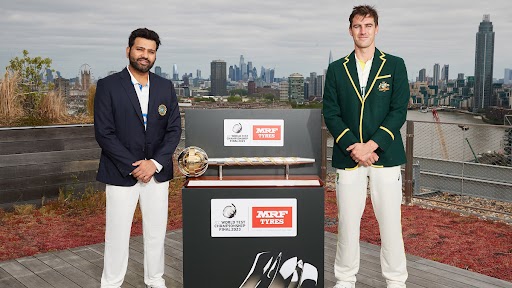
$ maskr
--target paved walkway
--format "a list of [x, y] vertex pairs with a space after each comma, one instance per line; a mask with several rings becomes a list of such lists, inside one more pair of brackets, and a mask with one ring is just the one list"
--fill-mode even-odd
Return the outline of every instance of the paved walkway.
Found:
[[[66, 250], [41, 254], [35, 256], [0, 262], [0, 288], [44, 288], [48, 287], [61, 288], [98, 287], [103, 265], [103, 244], [96, 244]], [[469, 288], [512, 287], [512, 283], [414, 256], [407, 255], [409, 278], [407, 284], [408, 288], [426, 287], [431, 288], [439, 287], [462, 288]], [[183, 287], [182, 271], [183, 267], [183, 260], [182, 230], [175, 230], [167, 233], [166, 246], [166, 264], [164, 277], [168, 288]], [[380, 273], [379, 252], [379, 246], [361, 242], [361, 266], [358, 276], [357, 288], [380, 287], [385, 287], [385, 282]], [[143, 278], [143, 252], [142, 236], [131, 238], [130, 248], [131, 248], [128, 270], [123, 288], [137, 288], [144, 287]], [[333, 273], [333, 265], [336, 243], [336, 234], [325, 232], [325, 287], [333, 287], [335, 280]], [[214, 288], [226, 288], [224, 287], [210, 287]]]

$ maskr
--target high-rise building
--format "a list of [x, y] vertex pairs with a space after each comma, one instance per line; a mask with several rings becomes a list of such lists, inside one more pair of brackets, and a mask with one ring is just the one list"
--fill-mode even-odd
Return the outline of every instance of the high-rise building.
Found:
[[173, 76], [172, 80], [175, 81], [179, 80], [179, 74], [177, 64], [173, 64]]
[[235, 78], [235, 70], [232, 65], [229, 66], [228, 75], [228, 79], [231, 81], [236, 81]]
[[333, 61], [332, 55], [332, 51], [330, 51], [329, 56], [329, 64], [328, 62], [329, 66]]
[[256, 67], [253, 67], [252, 72], [253, 78], [256, 79], [257, 79], [258, 75], [257, 77], [257, 71]]
[[420, 70], [419, 73], [418, 81], [421, 82], [426, 82], [426, 69], [424, 68]]
[[317, 76], [316, 87], [316, 91], [315, 96], [317, 96], [322, 97], [324, 92], [324, 84], [325, 76], [323, 75], [319, 75]]
[[215, 96], [227, 96], [227, 87], [226, 62], [222, 60], [215, 60], [211, 62], [211, 94]]
[[433, 73], [433, 79], [432, 83], [434, 86], [438, 86], [440, 77], [440, 65], [437, 63], [434, 64]]
[[46, 69], [46, 82], [48, 83], [52, 83], [54, 79], [53, 77], [53, 73], [51, 69]]
[[187, 88], [190, 84], [189, 79], [189, 75], [187, 74], [185, 74], [182, 76], [183, 86], [187, 86]]
[[281, 81], [279, 84], [280, 97], [280, 101], [288, 101], [289, 99], [289, 85], [288, 81]]
[[249, 81], [248, 84], [248, 95], [251, 95], [256, 93], [256, 85], [255, 81]]
[[196, 78], [198, 79], [202, 79], [201, 72], [200, 68], [199, 70], [198, 68], [196, 71]]
[[234, 79], [232, 80], [237, 81], [241, 80], [241, 72], [240, 67], [239, 67], [236, 65], [234, 65]]
[[504, 84], [512, 84], [512, 69], [505, 69], [504, 78]]
[[469, 88], [474, 88], [475, 86], [475, 77], [473, 76], [469, 76], [468, 75], [467, 80], [466, 86]]
[[298, 73], [294, 73], [289, 76], [288, 80], [289, 86], [289, 96], [291, 100], [295, 100], [300, 103], [304, 101], [304, 79], [303, 75], [302, 75]]
[[275, 68], [271, 69], [270, 69], [269, 73], [269, 77], [270, 79], [269, 83], [274, 83], [275, 75]]
[[162, 70], [160, 66], [155, 66], [155, 74], [159, 76], [162, 76]]
[[69, 97], [71, 88], [69, 79], [66, 79], [59, 77], [54, 80], [55, 85], [54, 89], [60, 93], [61, 93], [61, 95], [65, 97]]
[[447, 64], [445, 64], [442, 69], [441, 72], [441, 80], [443, 80], [445, 84], [448, 83], [449, 77], [449, 65]]
[[81, 89], [84, 91], [88, 91], [89, 88], [91, 84], [91, 73], [89, 69], [87, 68], [83, 68], [85, 69], [81, 70]]
[[250, 62], [247, 62], [247, 80], [252, 81], [250, 80], [254, 80], [254, 77], [252, 73], [252, 61], [248, 61]]
[[253, 67], [252, 61], [248, 61], [247, 66], [247, 71], [248, 75], [250, 73], [252, 73]]
[[458, 73], [457, 81], [458, 80], [464, 80], [465, 78], [465, 74], [463, 73]]
[[264, 68], [262, 65], [262, 71], [261, 76], [264, 81], [264, 82], [269, 83], [270, 83], [270, 69]]
[[483, 16], [482, 22], [480, 22], [479, 29], [476, 35], [475, 64], [475, 83], [474, 94], [473, 109], [477, 110], [486, 108], [490, 106], [495, 106], [496, 102], [493, 96], [492, 86], [493, 72], [494, 44], [495, 34], [489, 14]]
[[308, 92], [308, 96], [312, 97], [317, 96], [316, 92], [317, 74], [316, 72], [310, 72], [309, 83], [308, 87], [309, 91]]
[[240, 55], [240, 68], [241, 72], [240, 76], [241, 76], [239, 80], [246, 80], [248, 76], [247, 73], [247, 65], [244, 61], [244, 59], [243, 55]]

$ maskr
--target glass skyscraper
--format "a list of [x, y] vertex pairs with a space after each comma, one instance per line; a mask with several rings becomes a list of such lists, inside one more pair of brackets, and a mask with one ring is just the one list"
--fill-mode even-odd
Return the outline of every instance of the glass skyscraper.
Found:
[[493, 33], [493, 26], [490, 20], [490, 15], [484, 15], [483, 19], [479, 26], [479, 30], [476, 34], [475, 66], [475, 82], [474, 93], [473, 110], [476, 111], [486, 108], [490, 106], [495, 106], [496, 102], [493, 96], [492, 90], [493, 68], [495, 31]]
[[431, 83], [435, 86], [437, 86], [439, 85], [440, 75], [440, 65], [437, 63], [435, 63], [433, 69], [433, 83]]
[[211, 62], [211, 94], [215, 96], [227, 96], [227, 83], [226, 66], [226, 62], [222, 60], [215, 60]]

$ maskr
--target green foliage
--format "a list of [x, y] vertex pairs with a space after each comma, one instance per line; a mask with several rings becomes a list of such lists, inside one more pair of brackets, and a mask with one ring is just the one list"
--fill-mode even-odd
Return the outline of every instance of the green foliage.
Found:
[[16, 119], [13, 121], [12, 126], [18, 127], [33, 126], [44, 126], [52, 124], [52, 122], [50, 119], [43, 117], [37, 114], [28, 114]]
[[96, 91], [96, 85], [91, 85], [87, 93], [87, 111], [88, 115], [93, 116], [94, 116], [94, 102]]
[[44, 90], [48, 90], [50, 87], [42, 81], [41, 76], [43, 74], [50, 68], [52, 61], [50, 58], [43, 58], [39, 56], [33, 58], [29, 57], [29, 53], [27, 50], [23, 50], [23, 58], [16, 57], [10, 60], [9, 64], [6, 68], [7, 71], [11, 73], [18, 73], [21, 78], [20, 89], [25, 96], [24, 103], [24, 109], [34, 110], [38, 105], [41, 98], [41, 95]]
[[209, 97], [194, 97], [194, 102], [216, 102], [215, 98]]
[[238, 96], [229, 96], [227, 99], [227, 101], [231, 103], [236, 102], [242, 102], [242, 97]]
[[230, 95], [233, 96], [239, 95], [240, 96], [247, 96], [248, 94], [248, 90], [244, 89], [234, 89], [230, 91]]
[[266, 93], [268, 94], [264, 94], [263, 97], [263, 98], [269, 102], [273, 102], [275, 99], [275, 95], [270, 93]]
[[320, 102], [309, 102], [301, 104], [299, 104], [294, 100], [290, 102], [293, 109], [321, 109], [323, 104]]

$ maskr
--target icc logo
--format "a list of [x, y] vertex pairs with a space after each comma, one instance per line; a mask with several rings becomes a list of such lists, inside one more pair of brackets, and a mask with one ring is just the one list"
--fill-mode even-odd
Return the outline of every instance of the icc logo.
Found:
[[227, 218], [233, 218], [236, 214], [236, 208], [234, 204], [233, 204], [226, 206], [223, 210], [223, 216]]
[[239, 133], [242, 131], [242, 127], [241, 123], [236, 123], [238, 124], [233, 125], [232, 130], [233, 132], [238, 134]]

